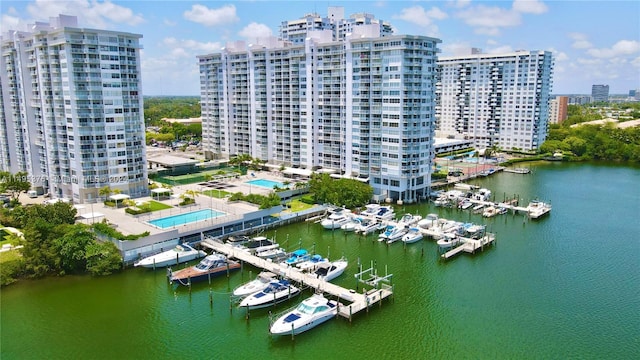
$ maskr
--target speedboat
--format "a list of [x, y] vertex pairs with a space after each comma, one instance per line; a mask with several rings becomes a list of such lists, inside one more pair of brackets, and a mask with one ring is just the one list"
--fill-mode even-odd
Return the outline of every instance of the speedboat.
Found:
[[378, 241], [383, 242], [381, 241], [386, 241], [389, 243], [391, 243], [401, 239], [406, 232], [405, 227], [400, 224], [395, 225], [388, 225], [384, 232], [379, 235]]
[[485, 188], [481, 188], [473, 195], [474, 200], [481, 201], [489, 201], [491, 197], [491, 191]]
[[287, 300], [300, 293], [300, 289], [294, 286], [286, 280], [283, 279], [279, 280], [273, 280], [263, 289], [249, 295], [242, 300], [239, 306], [250, 309], [255, 309], [267, 307]]
[[260, 237], [255, 237], [239, 246], [246, 251], [252, 254], [258, 253], [269, 250], [279, 248], [278, 243], [263, 236], [258, 236]]
[[281, 248], [273, 248], [275, 249], [271, 249], [259, 252], [256, 252], [255, 255], [261, 258], [266, 259], [270, 259], [279, 258], [285, 256], [286, 256], [286, 251]]
[[201, 250], [197, 250], [187, 244], [180, 244], [170, 250], [151, 256], [142, 259], [134, 264], [135, 267], [144, 267], [148, 268], [163, 267], [186, 262], [202, 257], [206, 256], [205, 252]]
[[239, 262], [229, 260], [223, 255], [216, 253], [207, 256], [203, 259], [197, 265], [173, 272], [169, 267], [168, 274], [171, 283], [176, 282], [176, 281], [183, 285], [188, 285], [192, 282], [201, 281], [209, 278], [227, 273], [228, 271], [240, 269], [241, 265]]
[[316, 254], [317, 255], [314, 255], [308, 260], [301, 262], [297, 263], [295, 266], [302, 271], [308, 271], [315, 270], [315, 269], [319, 263], [328, 262], [329, 260], [320, 255]]
[[381, 220], [390, 220], [394, 218], [394, 211], [392, 207], [388, 206], [380, 206], [375, 216], [376, 219]]
[[308, 260], [311, 258], [311, 254], [309, 254], [307, 250], [303, 249], [299, 249], [291, 253], [288, 258], [284, 261], [283, 260], [283, 264], [291, 266], [293, 266], [297, 264]]
[[316, 269], [313, 273], [318, 279], [326, 281], [330, 281], [339, 276], [344, 272], [348, 264], [347, 260], [343, 258], [335, 261], [318, 263]]
[[233, 291], [233, 295], [237, 297], [244, 297], [264, 289], [268, 286], [270, 282], [276, 279], [276, 275], [272, 273], [267, 271], [263, 271], [257, 275], [256, 279], [253, 280], [238, 287]]
[[446, 233], [440, 240], [437, 241], [437, 245], [442, 249], [448, 249], [460, 243], [460, 238], [454, 234], [450, 233]]
[[344, 224], [350, 221], [351, 217], [349, 210], [345, 209], [342, 209], [334, 212], [321, 222], [321, 225], [326, 229], [338, 229]]
[[417, 223], [418, 227], [425, 229], [427, 229], [436, 225], [439, 218], [438, 214], [431, 213]]
[[409, 229], [409, 231], [402, 237], [402, 241], [405, 243], [413, 243], [418, 241], [422, 239], [423, 235], [418, 228], [414, 227], [413, 227]]
[[360, 233], [364, 235], [368, 235], [370, 233], [380, 230], [382, 226], [385, 226], [380, 222], [379, 222], [375, 219], [370, 219], [366, 218], [361, 221], [361, 225], [356, 229], [356, 233]]
[[493, 216], [497, 215], [497, 209], [493, 206], [489, 206], [484, 209], [482, 216], [485, 217], [489, 218], [490, 217], [495, 217]]
[[470, 200], [465, 198], [465, 199], [460, 202], [458, 206], [461, 209], [465, 210], [473, 206], [473, 202]]
[[408, 213], [404, 215], [403, 215], [399, 221], [397, 223], [408, 227], [416, 225], [421, 219], [422, 221], [422, 216], [418, 215], [415, 215]]
[[361, 223], [361, 219], [359, 218], [355, 218], [351, 219], [340, 227], [343, 231], [348, 232], [353, 232], [359, 227]]
[[270, 328], [270, 333], [274, 335], [295, 335], [308, 330], [336, 316], [338, 309], [338, 301], [326, 299], [322, 294], [315, 294], [300, 303], [295, 309], [284, 314], [273, 323]]

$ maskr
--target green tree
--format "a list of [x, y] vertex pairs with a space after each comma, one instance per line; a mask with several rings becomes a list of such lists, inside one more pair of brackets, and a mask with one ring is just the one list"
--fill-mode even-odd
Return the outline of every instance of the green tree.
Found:
[[94, 242], [88, 244], [85, 250], [86, 256], [86, 269], [90, 274], [99, 276], [112, 274], [120, 269], [122, 265], [122, 259], [118, 250], [114, 244], [110, 242]]
[[9, 193], [12, 198], [17, 201], [20, 193], [25, 193], [31, 189], [31, 184], [28, 180], [29, 178], [27, 172], [19, 172], [13, 175], [8, 172], [0, 172], [0, 192], [5, 192]]
[[86, 225], [82, 224], [71, 225], [62, 237], [53, 240], [54, 246], [60, 257], [60, 266], [65, 273], [79, 273], [85, 271], [86, 267], [86, 247], [95, 241], [95, 236]]

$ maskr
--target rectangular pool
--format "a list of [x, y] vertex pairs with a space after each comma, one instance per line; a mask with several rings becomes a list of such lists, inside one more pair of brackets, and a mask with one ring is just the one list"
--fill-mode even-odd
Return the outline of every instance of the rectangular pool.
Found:
[[167, 217], [160, 218], [148, 221], [149, 224], [156, 226], [163, 229], [196, 222], [208, 220], [214, 218], [225, 215], [225, 212], [220, 212], [210, 209], [203, 209], [197, 211], [180, 214]]
[[269, 180], [265, 179], [254, 179], [256, 180], [252, 180], [245, 182], [252, 185], [253, 185], [271, 189], [275, 188], [276, 186], [280, 188], [284, 188], [285, 187], [283, 183], [276, 181]]

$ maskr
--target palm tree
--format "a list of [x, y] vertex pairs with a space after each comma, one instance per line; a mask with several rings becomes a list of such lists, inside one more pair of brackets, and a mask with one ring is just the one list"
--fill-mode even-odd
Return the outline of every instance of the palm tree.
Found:
[[99, 196], [102, 196], [104, 199], [105, 200], [111, 195], [113, 191], [111, 190], [110, 186], [107, 185], [99, 189], [99, 193], [98, 191]]

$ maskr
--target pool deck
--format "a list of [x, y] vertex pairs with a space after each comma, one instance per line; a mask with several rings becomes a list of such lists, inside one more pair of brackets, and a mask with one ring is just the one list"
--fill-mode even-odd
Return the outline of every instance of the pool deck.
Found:
[[[180, 226], [199, 227], [204, 227], [228, 221], [230, 217], [238, 218], [248, 213], [258, 210], [259, 206], [243, 202], [234, 202], [230, 203], [225, 199], [221, 199], [200, 194], [195, 199], [195, 204], [184, 206], [178, 206], [181, 200], [178, 196], [189, 190], [200, 192], [210, 189], [197, 183], [193, 184], [172, 186], [173, 194], [178, 195], [166, 200], [158, 200], [150, 196], [132, 199], [137, 202], [141, 202], [153, 200], [173, 207], [172, 208], [133, 216], [125, 213], [124, 208], [117, 209], [105, 206], [102, 202], [91, 204], [82, 204], [77, 214], [99, 213], [105, 215], [92, 219], [86, 219], [78, 221], [87, 224], [94, 222], [100, 222], [105, 218], [111, 223], [116, 225], [116, 229], [125, 235], [142, 233], [147, 231], [152, 235], [170, 231], [175, 227], [162, 228], [147, 223], [151, 220], [209, 208], [215, 211], [224, 212], [226, 215], [187, 224]], [[259, 186], [252, 186], [245, 181], [263, 179], [281, 182], [289, 180], [270, 172], [255, 172], [256, 176], [244, 175], [224, 182], [234, 186], [223, 190], [231, 193], [242, 192], [246, 194], [254, 193], [266, 195], [272, 190]], [[25, 193], [20, 199], [23, 203], [42, 203], [46, 199], [41, 196], [37, 198], [28, 198]]]

